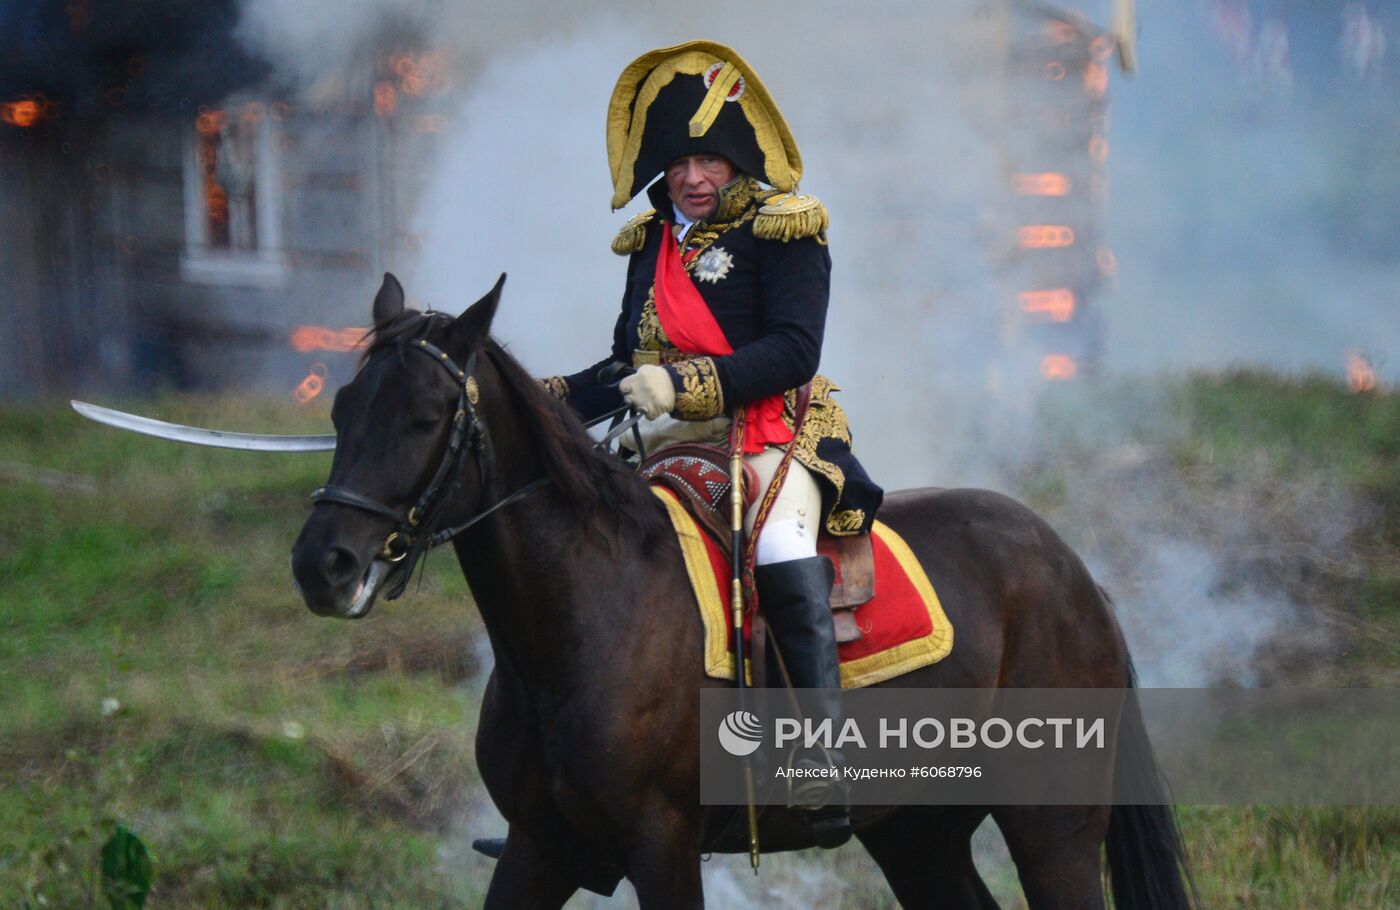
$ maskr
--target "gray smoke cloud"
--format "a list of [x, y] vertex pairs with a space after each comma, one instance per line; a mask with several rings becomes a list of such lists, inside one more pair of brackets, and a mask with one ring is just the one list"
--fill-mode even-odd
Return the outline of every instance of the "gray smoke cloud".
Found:
[[[1392, 382], [1400, 376], [1400, 321], [1393, 316], [1400, 291], [1393, 218], [1400, 191], [1389, 164], [1396, 156], [1395, 62], [1373, 53], [1364, 76], [1345, 66], [1359, 39], [1346, 32], [1347, 5], [1199, 1], [1189, 4], [1141, 3], [1141, 73], [1113, 85], [1110, 236], [1120, 264], [1119, 287], [1107, 294], [1107, 363], [1117, 371], [1148, 371], [1256, 363], [1287, 371], [1312, 368], [1337, 375], [1349, 347], [1368, 351]], [[1370, 20], [1381, 35], [1399, 25], [1393, 4], [1368, 3]], [[1285, 52], [1270, 64], [1270, 44], [1283, 28]]]
[[290, 85], [311, 86], [328, 74], [337, 74], [358, 59], [386, 28], [425, 28], [448, 12], [449, 6], [441, 0], [343, 0], [333, 3], [286, 0], [245, 0], [236, 33], [237, 38], [247, 47], [272, 62]]

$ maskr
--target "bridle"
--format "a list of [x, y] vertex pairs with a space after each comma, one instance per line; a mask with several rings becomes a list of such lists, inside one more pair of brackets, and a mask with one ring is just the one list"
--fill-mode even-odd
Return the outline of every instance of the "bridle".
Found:
[[538, 478], [460, 523], [447, 528], [434, 529], [446, 499], [442, 492], [455, 480], [469, 451], [474, 460], [483, 493], [488, 489], [493, 460], [488, 432], [476, 410], [480, 397], [474, 373], [478, 352], [470, 353], [464, 368], [459, 366], [445, 352], [423, 338], [411, 343], [410, 350], [419, 351], [441, 366], [458, 386], [458, 395], [447, 447], [432, 478], [406, 514], [344, 486], [325, 484], [311, 494], [312, 503], [332, 502], [365, 510], [391, 519], [398, 525], [385, 539], [376, 557], [395, 564], [394, 576], [385, 596], [392, 601], [402, 593], [417, 563], [428, 550], [445, 543], [490, 515], [541, 488], [549, 482], [549, 476]]
[[[479, 400], [479, 389], [474, 374], [478, 353], [474, 349], [463, 368], [458, 366], [447, 353], [423, 338], [411, 342], [410, 350], [419, 351], [441, 366], [458, 386], [458, 397], [446, 450], [434, 474], [407, 514], [348, 488], [331, 484], [321, 485], [311, 495], [312, 504], [330, 502], [357, 508], [392, 519], [398, 526], [388, 534], [375, 557], [395, 564], [385, 595], [390, 601], [401, 595], [419, 560], [431, 549], [445, 543], [491, 515], [549, 484], [549, 475], [535, 479], [456, 525], [435, 530], [446, 500], [442, 492], [455, 482], [469, 450], [474, 460], [483, 496], [487, 495], [494, 460], [487, 427], [475, 410]], [[640, 413], [614, 426], [598, 445], [605, 447], [627, 429], [635, 429]], [[603, 415], [599, 421], [620, 416], [625, 408]]]

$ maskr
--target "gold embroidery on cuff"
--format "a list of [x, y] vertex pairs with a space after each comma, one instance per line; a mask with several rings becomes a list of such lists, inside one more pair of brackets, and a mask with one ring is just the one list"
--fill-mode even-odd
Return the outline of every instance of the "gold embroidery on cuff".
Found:
[[834, 535], [845, 536], [855, 534], [861, 530], [865, 522], [865, 512], [860, 509], [834, 509], [826, 522], [828, 531]]
[[671, 365], [681, 380], [681, 389], [677, 392], [674, 414], [683, 420], [701, 420], [715, 418], [724, 413], [723, 395], [713, 358], [703, 357]]

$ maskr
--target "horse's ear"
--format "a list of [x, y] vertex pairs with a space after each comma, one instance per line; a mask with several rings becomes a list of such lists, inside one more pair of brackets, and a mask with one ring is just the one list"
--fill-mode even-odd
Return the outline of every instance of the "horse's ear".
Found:
[[394, 320], [404, 311], [405, 295], [401, 285], [393, 274], [386, 272], [380, 289], [375, 299], [372, 312], [374, 325], [378, 327], [383, 326]]
[[447, 349], [460, 356], [464, 356], [482, 342], [489, 333], [499, 300], [502, 287], [506, 279], [506, 274], [502, 273], [495, 285], [489, 292], [454, 320], [448, 330], [446, 341]]

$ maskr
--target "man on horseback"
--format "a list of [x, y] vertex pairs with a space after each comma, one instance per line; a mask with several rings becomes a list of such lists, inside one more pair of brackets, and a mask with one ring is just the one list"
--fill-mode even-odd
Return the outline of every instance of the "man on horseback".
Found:
[[[785, 121], [752, 68], [730, 48], [711, 42], [697, 41], [644, 54], [622, 71], [609, 104], [607, 145], [614, 186], [613, 209], [624, 207], [644, 187], [653, 208], [629, 220], [613, 242], [613, 251], [629, 257], [626, 285], [609, 357], [572, 375], [549, 377], [543, 383], [587, 420], [627, 403], [644, 412], [643, 440], [648, 451], [678, 442], [725, 443], [733, 418], [743, 412], [743, 452], [758, 478], [758, 498], [746, 513], [746, 531], [752, 532], [762, 499], [789, 446], [793, 456], [757, 539], [755, 579], [762, 608], [796, 687], [839, 690], [841, 683], [829, 598], [833, 583], [832, 563], [816, 553], [819, 532], [842, 537], [868, 533], [883, 495], [853, 456], [846, 416], [830, 395], [839, 388], [817, 373], [829, 294], [828, 214], [817, 198], [797, 193], [802, 161]], [[598, 374], [618, 362], [637, 370], [615, 387]], [[798, 420], [807, 396], [797, 392], [810, 382], [810, 402]]]

